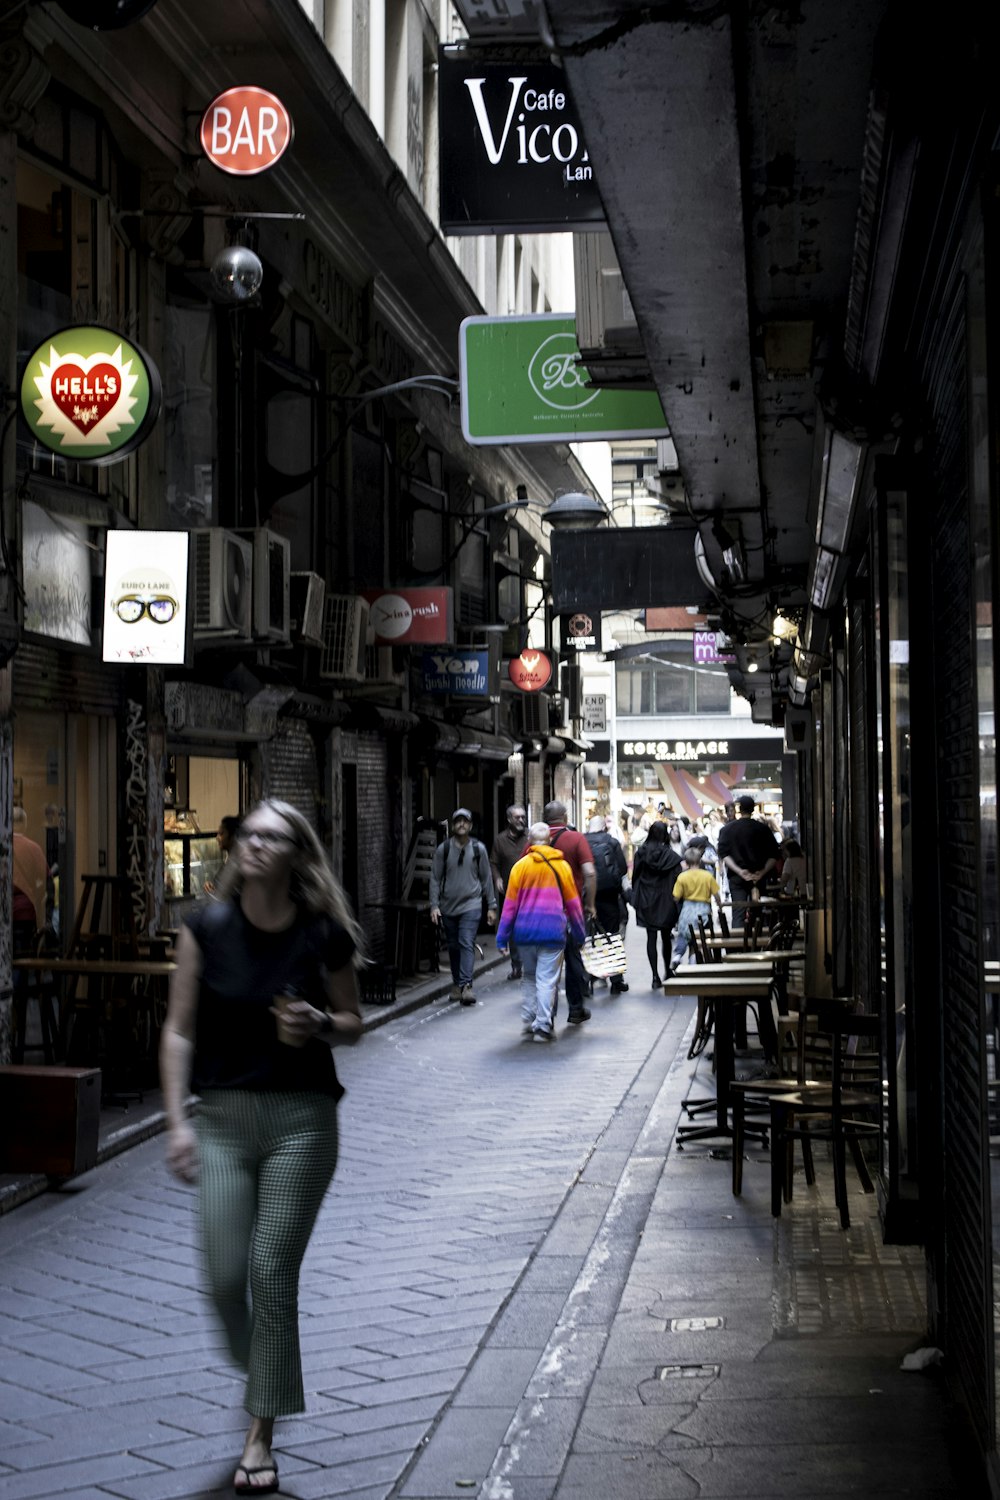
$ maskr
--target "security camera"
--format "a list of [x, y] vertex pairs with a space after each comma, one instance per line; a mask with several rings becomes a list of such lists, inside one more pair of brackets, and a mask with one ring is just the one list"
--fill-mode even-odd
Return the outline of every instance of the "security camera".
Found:
[[213, 259], [210, 275], [213, 296], [221, 303], [236, 305], [246, 303], [256, 295], [262, 285], [264, 272], [261, 260], [251, 249], [241, 245], [230, 245], [221, 250]]

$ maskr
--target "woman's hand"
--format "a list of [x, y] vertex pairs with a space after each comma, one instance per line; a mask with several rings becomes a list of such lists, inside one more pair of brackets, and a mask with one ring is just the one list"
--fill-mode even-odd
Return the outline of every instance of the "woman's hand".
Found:
[[271, 1013], [277, 1018], [279, 1039], [288, 1045], [301, 1046], [324, 1029], [327, 1017], [325, 1012], [313, 1006], [302, 998], [286, 999], [282, 1006], [271, 1006]]
[[197, 1182], [198, 1176], [198, 1154], [196, 1134], [192, 1126], [188, 1122], [169, 1128], [167, 1135], [166, 1160], [168, 1168], [180, 1181], [190, 1184]]

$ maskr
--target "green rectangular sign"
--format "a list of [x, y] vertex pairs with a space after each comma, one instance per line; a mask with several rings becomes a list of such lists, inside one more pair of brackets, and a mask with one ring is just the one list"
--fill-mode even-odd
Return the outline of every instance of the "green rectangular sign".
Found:
[[466, 441], [473, 445], [525, 444], [667, 436], [668, 426], [656, 391], [609, 390], [588, 388], [586, 368], [576, 363], [579, 355], [573, 314], [498, 318], [472, 316], [462, 321], [460, 332], [460, 359], [462, 426]]

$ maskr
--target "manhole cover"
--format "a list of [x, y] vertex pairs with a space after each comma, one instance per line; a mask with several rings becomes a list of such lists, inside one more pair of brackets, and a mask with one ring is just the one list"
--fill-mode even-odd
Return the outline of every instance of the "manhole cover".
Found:
[[710, 1316], [708, 1317], [693, 1317], [670, 1319], [667, 1324], [667, 1330], [677, 1332], [697, 1332], [718, 1329], [725, 1326], [724, 1317]]

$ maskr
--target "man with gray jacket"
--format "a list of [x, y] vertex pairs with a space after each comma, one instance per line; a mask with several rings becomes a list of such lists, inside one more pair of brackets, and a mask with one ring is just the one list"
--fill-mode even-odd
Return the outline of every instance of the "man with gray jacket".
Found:
[[489, 926], [494, 926], [497, 919], [497, 900], [487, 852], [483, 844], [471, 837], [472, 815], [467, 808], [457, 808], [450, 821], [451, 836], [438, 845], [434, 855], [429, 884], [430, 914], [432, 922], [443, 924], [454, 981], [449, 998], [458, 999], [464, 1005], [473, 1005], [477, 1001], [473, 990], [474, 944], [485, 900]]

